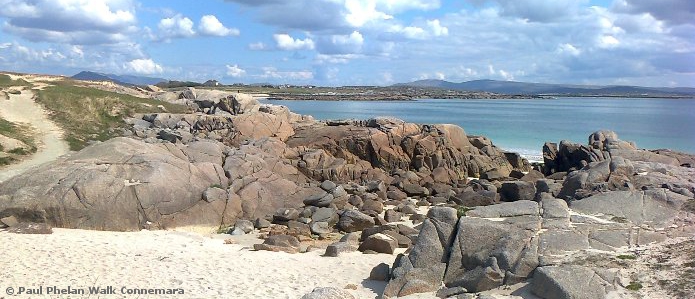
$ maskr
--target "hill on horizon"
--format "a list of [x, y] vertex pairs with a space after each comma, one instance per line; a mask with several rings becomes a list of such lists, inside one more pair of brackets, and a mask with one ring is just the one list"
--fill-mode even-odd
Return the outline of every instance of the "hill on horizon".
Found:
[[592, 85], [556, 84], [540, 83], [533, 83], [510, 81], [488, 80], [490, 79], [468, 81], [459, 83], [450, 82], [443, 80], [430, 79], [414, 81], [409, 83], [396, 84], [392, 86], [404, 87], [439, 88], [455, 90], [477, 91], [507, 94], [550, 95], [574, 95], [581, 96], [604, 95], [624, 95], [647, 96], [695, 96], [695, 88], [681, 87], [651, 87], [629, 86], [607, 85], [608, 86]]
[[118, 75], [105, 73], [101, 73], [89, 71], [83, 71], [71, 77], [73, 79], [81, 80], [100, 81], [111, 81], [118, 84], [125, 85], [154, 85], [158, 83], [169, 81], [165, 79], [149, 77], [129, 75]]

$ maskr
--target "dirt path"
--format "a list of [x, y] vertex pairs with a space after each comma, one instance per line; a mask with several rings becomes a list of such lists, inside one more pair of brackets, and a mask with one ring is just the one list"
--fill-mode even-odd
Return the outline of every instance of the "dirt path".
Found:
[[[34, 128], [37, 138], [36, 142], [38, 148], [36, 153], [28, 157], [19, 163], [0, 168], [0, 182], [19, 174], [32, 167], [54, 160], [60, 156], [69, 152], [69, 146], [63, 139], [63, 132], [57, 125], [48, 118], [48, 113], [37, 103], [33, 99], [34, 94], [31, 90], [23, 89], [19, 95], [9, 94], [9, 100], [3, 100], [0, 104], [0, 117], [10, 122], [27, 124]], [[43, 87], [44, 85], [34, 87]]]

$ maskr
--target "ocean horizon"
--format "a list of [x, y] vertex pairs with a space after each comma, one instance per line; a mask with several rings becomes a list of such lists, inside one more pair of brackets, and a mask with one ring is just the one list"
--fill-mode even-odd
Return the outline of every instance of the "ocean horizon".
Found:
[[260, 102], [286, 106], [295, 113], [310, 115], [319, 120], [352, 119], [365, 119], [382, 116], [395, 117], [410, 122], [425, 124], [455, 124], [461, 126], [468, 135], [482, 135], [491, 139], [493, 143], [504, 150], [517, 152], [531, 161], [542, 161], [542, 147], [545, 142], [558, 142], [568, 140], [576, 143], [587, 144], [589, 134], [599, 130], [614, 130], [622, 140], [635, 142], [638, 148], [651, 149], [668, 149], [694, 154], [695, 150], [695, 100], [680, 99], [632, 98], [567, 98], [548, 99], [426, 99], [411, 101], [302, 101], [264, 100]]

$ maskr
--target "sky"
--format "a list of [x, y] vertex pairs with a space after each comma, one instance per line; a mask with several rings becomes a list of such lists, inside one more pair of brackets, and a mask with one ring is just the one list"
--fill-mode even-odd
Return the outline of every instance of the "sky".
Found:
[[0, 0], [0, 70], [20, 72], [71, 75], [83, 70], [203, 82], [211, 78], [226, 83], [263, 83], [334, 86], [345, 85], [386, 85], [424, 79], [441, 79], [454, 82], [485, 79], [550, 83], [695, 87], [695, 0], [304, 0]]

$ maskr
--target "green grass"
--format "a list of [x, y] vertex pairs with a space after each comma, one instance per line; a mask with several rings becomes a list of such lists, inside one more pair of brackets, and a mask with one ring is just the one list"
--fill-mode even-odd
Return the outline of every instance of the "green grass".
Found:
[[636, 256], [634, 255], [618, 255], [617, 257], [618, 259], [627, 260], [635, 260], [636, 258]]
[[469, 211], [474, 210], [474, 208], [463, 206], [458, 206], [457, 209], [457, 215], [459, 218], [465, 216], [465, 214]]
[[0, 74], [0, 87], [22, 86], [30, 86], [30, 84], [26, 81], [21, 79], [17, 80], [12, 80], [10, 76], [4, 74]]
[[24, 155], [32, 153], [36, 151], [36, 146], [33, 137], [33, 133], [30, 127], [13, 123], [1, 118], [0, 119], [0, 134], [17, 140], [21, 141], [31, 147], [27, 150], [21, 149], [16, 149], [11, 151], [11, 153], [19, 155]]
[[72, 85], [71, 81], [63, 81], [37, 92], [38, 96], [37, 101], [51, 112], [50, 116], [65, 132], [65, 139], [69, 144], [71, 150], [79, 150], [85, 147], [90, 140], [103, 141], [115, 137], [113, 130], [117, 128], [126, 127], [124, 118], [132, 116], [137, 113], [150, 113], [163, 112], [157, 105], [163, 105], [168, 113], [185, 113], [190, 111], [188, 107], [155, 100], [142, 98], [91, 88]]
[[628, 286], [625, 287], [625, 288], [632, 291], [637, 291], [641, 289], [643, 287], [641, 283], [632, 281]]
[[228, 233], [230, 229], [234, 227], [233, 225], [224, 225], [226, 226], [221, 226], [217, 229], [216, 233], [219, 234], [226, 234]]
[[0, 166], [8, 165], [13, 163], [17, 160], [15, 158], [8, 156], [6, 157], [0, 157]]

